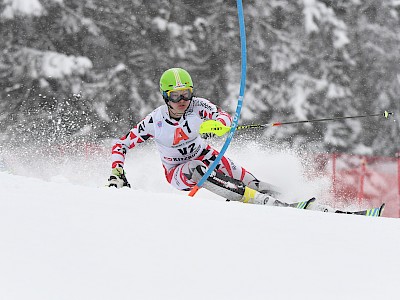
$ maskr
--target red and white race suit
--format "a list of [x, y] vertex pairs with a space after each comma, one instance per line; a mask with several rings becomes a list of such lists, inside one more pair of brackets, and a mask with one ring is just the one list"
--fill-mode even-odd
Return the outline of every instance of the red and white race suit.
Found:
[[[167, 105], [162, 105], [150, 113], [123, 137], [115, 143], [112, 149], [112, 167], [123, 166], [124, 164], [126, 152], [130, 149], [134, 148], [137, 144], [153, 139], [156, 143], [165, 172], [166, 180], [179, 190], [189, 190], [197, 184], [190, 178], [191, 171], [199, 165], [209, 166], [217, 156], [218, 152], [205, 142], [199, 133], [199, 129], [202, 122], [206, 120], [216, 120], [227, 126], [231, 126], [231, 116], [219, 108], [208, 100], [203, 98], [193, 97], [189, 106], [185, 113], [178, 121], [174, 119], [170, 118]], [[256, 180], [254, 176], [243, 168], [237, 165], [228, 158], [224, 156], [221, 161], [216, 170], [236, 179], [243, 181], [246, 185], [251, 181]]]

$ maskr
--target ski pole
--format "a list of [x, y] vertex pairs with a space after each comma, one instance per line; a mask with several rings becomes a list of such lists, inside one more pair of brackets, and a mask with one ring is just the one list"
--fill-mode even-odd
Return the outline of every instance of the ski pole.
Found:
[[[236, 129], [238, 130], [251, 129], [255, 129], [269, 127], [279, 126], [293, 124], [312, 123], [328, 121], [335, 121], [347, 119], [365, 118], [368, 117], [383, 116], [387, 119], [394, 113], [386, 111], [383, 113], [371, 114], [352, 116], [348, 116], [328, 118], [314, 119], [308, 120], [292, 121], [276, 122], [264, 124], [256, 124], [242, 125], [238, 125]], [[224, 125], [217, 121], [213, 120], [209, 120], [202, 123], [200, 127], [199, 134], [208, 133], [213, 133], [219, 136], [222, 136], [230, 130], [230, 127]]]

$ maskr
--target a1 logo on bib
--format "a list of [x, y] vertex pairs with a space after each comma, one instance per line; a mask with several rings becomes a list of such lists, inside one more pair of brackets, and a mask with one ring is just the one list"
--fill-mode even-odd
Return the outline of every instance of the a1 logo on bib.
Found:
[[182, 128], [178, 127], [179, 128], [176, 128], [174, 135], [173, 145], [177, 145], [178, 144], [183, 140], [188, 140], [189, 138], [185, 132], [184, 132]]

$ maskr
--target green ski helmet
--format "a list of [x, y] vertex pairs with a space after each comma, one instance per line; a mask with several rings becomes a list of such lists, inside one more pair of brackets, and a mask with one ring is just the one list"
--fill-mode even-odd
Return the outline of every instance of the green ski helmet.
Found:
[[165, 71], [162, 75], [160, 79], [160, 91], [163, 97], [166, 102], [170, 101], [170, 92], [172, 91], [189, 89], [191, 96], [193, 91], [193, 83], [190, 74], [185, 70], [181, 68], [172, 68]]

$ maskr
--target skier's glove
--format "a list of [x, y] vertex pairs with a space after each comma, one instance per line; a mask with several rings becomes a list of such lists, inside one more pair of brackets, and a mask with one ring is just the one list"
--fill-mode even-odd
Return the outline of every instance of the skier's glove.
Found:
[[209, 139], [217, 137], [218, 136], [214, 133], [210, 133], [212, 132], [208, 133], [205, 133], [201, 134], [201, 137], [204, 139]]
[[131, 187], [128, 181], [127, 182], [126, 174], [123, 168], [121, 167], [117, 167], [112, 169], [112, 174], [108, 180], [108, 182], [106, 186], [110, 187], [114, 187], [119, 188], [126, 187], [130, 188]]

